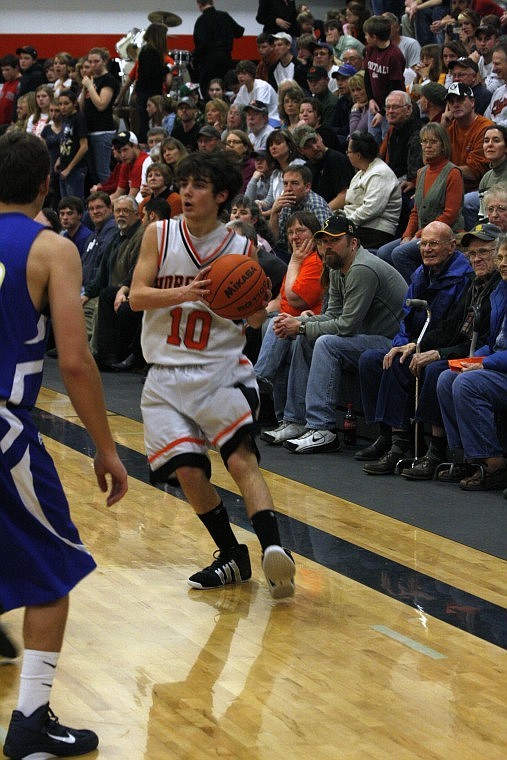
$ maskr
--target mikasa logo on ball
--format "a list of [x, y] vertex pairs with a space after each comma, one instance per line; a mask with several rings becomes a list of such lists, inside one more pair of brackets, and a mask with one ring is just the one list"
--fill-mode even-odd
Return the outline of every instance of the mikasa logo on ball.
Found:
[[231, 282], [225, 289], [225, 293], [227, 297], [231, 298], [256, 272], [255, 266], [251, 268], [244, 272], [241, 277], [238, 278]]

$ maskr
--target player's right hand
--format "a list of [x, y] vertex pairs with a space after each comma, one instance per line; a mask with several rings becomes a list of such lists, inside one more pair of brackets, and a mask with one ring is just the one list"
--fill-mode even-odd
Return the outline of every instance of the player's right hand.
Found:
[[181, 290], [182, 290], [185, 296], [184, 300], [194, 301], [199, 300], [206, 301], [206, 296], [208, 296], [210, 292], [209, 287], [211, 284], [211, 279], [206, 277], [211, 267], [207, 266], [200, 270], [194, 279], [188, 285], [182, 286]]

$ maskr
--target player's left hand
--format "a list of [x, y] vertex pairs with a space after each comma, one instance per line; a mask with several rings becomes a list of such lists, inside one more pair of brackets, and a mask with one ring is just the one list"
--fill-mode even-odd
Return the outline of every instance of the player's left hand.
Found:
[[97, 482], [101, 491], [105, 493], [108, 489], [107, 475], [111, 475], [111, 484], [107, 500], [107, 505], [111, 506], [119, 501], [126, 493], [128, 489], [127, 473], [125, 468], [115, 450], [111, 453], [105, 453], [97, 451], [94, 458], [94, 468]]

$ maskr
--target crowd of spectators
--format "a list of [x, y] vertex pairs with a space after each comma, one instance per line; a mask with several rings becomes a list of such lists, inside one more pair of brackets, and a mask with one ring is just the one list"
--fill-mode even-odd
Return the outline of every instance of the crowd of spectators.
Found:
[[[480, 302], [481, 328], [488, 371], [502, 374], [505, 342], [503, 234], [507, 232], [507, 36], [507, 10], [491, 0], [425, 0], [348, 2], [317, 20], [309, 8], [289, 0], [260, 0], [255, 18], [260, 27], [256, 60], [231, 60], [232, 43], [245, 30], [210, 0], [199, 0], [193, 54], [183, 72], [167, 52], [167, 28], [161, 23], [149, 24], [134, 66], [126, 74], [105, 48], [95, 47], [79, 61], [63, 50], [42, 62], [30, 43], [1, 58], [0, 130], [24, 129], [45, 141], [51, 156], [51, 178], [46, 205], [58, 214], [62, 230], [77, 246], [83, 260], [83, 302], [91, 344], [101, 369], [125, 371], [144, 366], [139, 344], [139, 318], [130, 311], [128, 293], [144, 227], [151, 220], [178, 216], [183, 210], [173, 171], [179, 159], [191, 152], [225, 152], [237, 162], [243, 175], [243, 194], [230, 201], [223, 220], [244, 224], [260, 246], [262, 264], [279, 278], [263, 331], [249, 346], [264, 390], [276, 379], [277, 428], [264, 436], [269, 443], [283, 443], [295, 454], [339, 448], [334, 420], [341, 367], [359, 372], [366, 418], [381, 425], [378, 441], [356, 454], [368, 474], [390, 474], [411, 447], [407, 420], [414, 416], [411, 380], [424, 374], [426, 365], [417, 358], [421, 311], [404, 306], [405, 297], [427, 300], [433, 310], [424, 353], [435, 352], [428, 365], [463, 353], [479, 321], [464, 316]], [[471, 488], [507, 486], [507, 465], [497, 448], [470, 446], [470, 430], [460, 436], [459, 405], [448, 400], [476, 375], [466, 366], [467, 382], [438, 381], [447, 400], [443, 420], [435, 404], [419, 415], [433, 430], [428, 458], [404, 475], [415, 480], [431, 478], [445, 457], [445, 433], [452, 428], [452, 448], [464, 448], [466, 457], [480, 463], [480, 472], [461, 471]], [[450, 306], [474, 293], [474, 298], [456, 313]], [[438, 375], [434, 369], [430, 386], [435, 399]], [[496, 320], [490, 331], [485, 312]], [[496, 392], [493, 414], [501, 409]], [[480, 392], [491, 391], [484, 381]]]

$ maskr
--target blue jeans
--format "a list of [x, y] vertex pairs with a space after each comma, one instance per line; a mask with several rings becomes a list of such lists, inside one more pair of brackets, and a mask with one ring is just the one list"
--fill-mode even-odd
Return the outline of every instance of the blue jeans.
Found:
[[503, 449], [498, 436], [495, 413], [507, 411], [507, 374], [483, 369], [462, 373], [458, 373], [447, 370], [440, 375], [437, 386], [437, 392], [450, 450], [463, 448], [466, 459], [482, 459], [502, 456]]
[[111, 172], [111, 157], [112, 141], [115, 131], [110, 132], [92, 133], [88, 133], [88, 142], [92, 171], [94, 172], [96, 180], [101, 183], [105, 183]]
[[275, 414], [278, 420], [282, 420], [287, 396], [287, 382], [294, 341], [289, 339], [279, 338], [275, 335], [273, 328], [273, 319], [271, 319], [267, 326], [257, 361], [253, 368], [257, 377], [264, 378], [273, 384], [273, 401]]
[[383, 336], [362, 334], [353, 336], [322, 335], [313, 344], [301, 335], [296, 341], [290, 369], [287, 391], [287, 401], [283, 417], [287, 421], [305, 425], [309, 428], [323, 429], [336, 428], [336, 408], [339, 398], [343, 369], [357, 369], [362, 351], [373, 348], [381, 348], [383, 354], [390, 348], [391, 340]]
[[62, 198], [69, 195], [76, 196], [84, 200], [84, 194], [85, 180], [87, 169], [86, 165], [83, 167], [75, 167], [65, 179], [60, 176], [59, 182], [60, 190], [60, 194]]
[[449, 10], [449, 3], [442, 3], [442, 5], [428, 8], [420, 10], [416, 13], [414, 18], [415, 36], [421, 46], [436, 43], [440, 45], [444, 44], [445, 33], [444, 29], [434, 34], [430, 28], [432, 23], [443, 18]]
[[472, 192], [466, 193], [464, 197], [464, 204], [462, 212], [463, 213], [465, 230], [469, 231], [475, 227], [478, 223], [480, 204], [479, 194], [477, 190]]
[[378, 249], [377, 256], [392, 265], [404, 278], [410, 285], [412, 273], [422, 264], [419, 242], [415, 241], [402, 244], [400, 238], [390, 243], [385, 244]]

